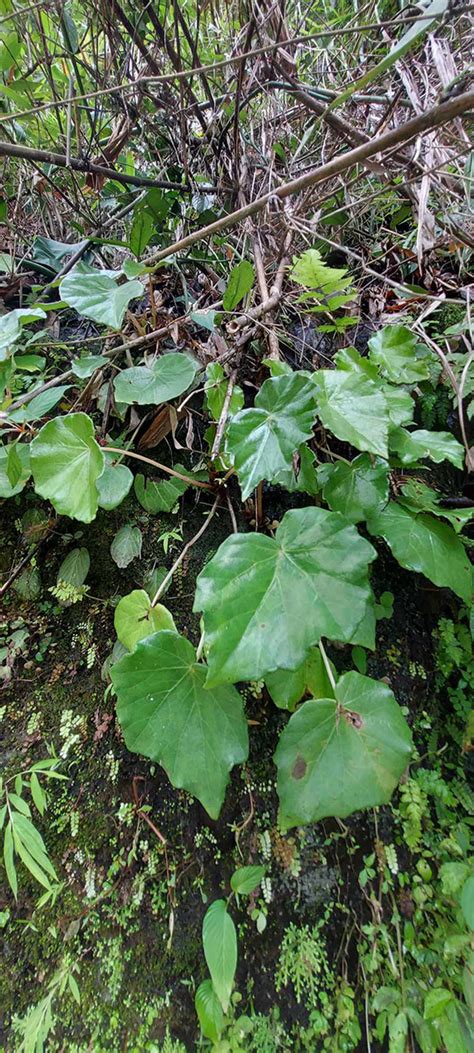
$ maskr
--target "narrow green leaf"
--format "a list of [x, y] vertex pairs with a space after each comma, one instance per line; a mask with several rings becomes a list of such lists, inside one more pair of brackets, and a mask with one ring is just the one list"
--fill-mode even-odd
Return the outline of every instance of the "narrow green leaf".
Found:
[[204, 952], [215, 992], [225, 1013], [228, 1011], [237, 962], [237, 936], [233, 921], [226, 909], [226, 904], [224, 900], [216, 900], [211, 904], [204, 918], [202, 935]]
[[41, 815], [43, 816], [46, 806], [46, 799], [38, 778], [35, 772], [32, 772], [30, 778], [30, 788], [33, 801]]
[[233, 268], [230, 275], [226, 290], [223, 297], [223, 305], [224, 311], [232, 311], [244, 298], [253, 286], [254, 280], [254, 269], [248, 260], [243, 260]]
[[14, 484], [12, 485], [8, 471], [10, 454], [11, 444], [0, 445], [0, 498], [8, 498], [13, 496], [22, 491], [31, 475], [30, 462], [30, 447], [25, 443], [17, 443], [15, 446], [15, 461], [20, 464], [21, 473]]
[[4, 860], [7, 878], [15, 899], [17, 899], [18, 889], [18, 884], [14, 859], [14, 849], [12, 831], [10, 822], [5, 829], [4, 842]]

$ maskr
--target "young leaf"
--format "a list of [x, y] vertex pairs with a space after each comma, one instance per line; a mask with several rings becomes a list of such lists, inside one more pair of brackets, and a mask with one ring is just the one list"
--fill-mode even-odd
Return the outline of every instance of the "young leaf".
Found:
[[226, 290], [223, 297], [223, 307], [224, 311], [232, 311], [243, 299], [253, 286], [254, 280], [254, 269], [248, 260], [243, 260], [233, 268], [230, 275]]
[[20, 465], [21, 473], [15, 484], [11, 483], [8, 472], [10, 444], [0, 445], [0, 498], [8, 498], [13, 496], [22, 491], [31, 474], [30, 463], [30, 446], [24, 443], [15, 443], [15, 449], [16, 457]]
[[57, 581], [64, 581], [79, 588], [85, 581], [90, 567], [90, 558], [88, 550], [84, 547], [79, 547], [71, 550], [62, 562], [58, 571]]
[[[156, 514], [160, 512], [170, 512], [176, 504], [179, 498], [188, 488], [188, 484], [178, 478], [172, 477], [162, 479], [158, 481], [146, 478], [139, 472], [135, 477], [134, 484], [135, 495], [143, 508], [150, 514]], [[178, 463], [174, 466], [177, 471], [187, 474], [185, 467]]]
[[[222, 366], [217, 361], [208, 365], [206, 371], [206, 381], [204, 386], [206, 395], [207, 407], [211, 416], [215, 421], [219, 420], [223, 407], [228, 387], [229, 379], [226, 375]], [[233, 416], [243, 408], [244, 404], [244, 395], [242, 389], [236, 385], [232, 391], [228, 409], [228, 414], [229, 418]]]
[[391, 501], [383, 510], [370, 518], [367, 525], [371, 534], [383, 537], [390, 547], [395, 557], [403, 567], [422, 574], [438, 586], [450, 588], [467, 603], [471, 603], [472, 591], [472, 567], [462, 542], [450, 526], [424, 513], [416, 514], [396, 501]]
[[145, 590], [135, 590], [122, 598], [115, 609], [114, 620], [115, 629], [119, 640], [129, 651], [133, 651], [140, 640], [160, 630], [166, 630], [177, 631], [172, 615], [163, 605], [158, 604], [152, 609], [150, 600]]
[[112, 465], [106, 463], [106, 465], [103, 473], [97, 481], [98, 499], [98, 506], [106, 510], [111, 510], [119, 506], [128, 494], [130, 490], [134, 480], [133, 474], [127, 466], [122, 464]]
[[144, 292], [144, 288], [140, 281], [136, 279], [120, 285], [112, 278], [99, 272], [83, 273], [76, 269], [64, 277], [60, 285], [61, 300], [77, 311], [81, 315], [108, 326], [114, 329], [120, 329], [128, 306], [131, 300], [141, 297]]
[[171, 352], [160, 357], [151, 368], [144, 366], [133, 367], [123, 370], [114, 380], [115, 396], [118, 402], [125, 404], [156, 405], [170, 400], [182, 394], [191, 385], [198, 368], [197, 364], [188, 354]]
[[142, 534], [139, 528], [129, 523], [121, 527], [116, 533], [112, 542], [110, 550], [112, 558], [116, 564], [120, 569], [124, 569], [136, 558], [141, 556], [142, 544]]
[[235, 870], [231, 878], [231, 887], [234, 892], [238, 894], [247, 895], [254, 891], [260, 884], [261, 880], [265, 875], [265, 867], [260, 865], [253, 865], [239, 868]]
[[259, 482], [265, 479], [271, 482], [292, 466], [292, 455], [311, 434], [316, 412], [313, 384], [306, 376], [297, 373], [290, 375], [267, 379], [256, 396], [253, 409], [244, 409], [233, 418], [228, 429], [227, 447], [237, 471], [242, 490], [242, 500], [246, 499]]
[[204, 952], [214, 988], [225, 1014], [229, 1008], [231, 993], [237, 965], [237, 935], [233, 921], [226, 909], [226, 904], [224, 900], [217, 900], [212, 903], [204, 917], [202, 935]]
[[417, 337], [404, 325], [389, 325], [381, 329], [369, 340], [370, 360], [379, 367], [383, 375], [391, 382], [395, 384], [415, 384], [428, 378], [430, 374], [430, 354], [425, 345], [419, 343]]
[[414, 465], [418, 460], [428, 458], [437, 463], [448, 460], [459, 468], [463, 467], [465, 450], [450, 432], [435, 432], [420, 429], [410, 432], [400, 427], [391, 429], [389, 437], [390, 450], [396, 453], [403, 465]]
[[218, 1043], [224, 1024], [224, 1016], [220, 1002], [214, 990], [211, 979], [207, 979], [201, 983], [196, 992], [195, 999], [195, 1007], [201, 1029], [204, 1037], [209, 1039], [214, 1043]]
[[208, 685], [257, 679], [276, 669], [295, 669], [305, 660], [309, 648], [323, 636], [373, 647], [373, 598], [368, 579], [368, 566], [376, 557], [375, 550], [340, 515], [313, 507], [287, 511], [273, 538], [259, 534], [235, 534], [226, 539], [198, 577], [194, 610], [203, 611], [209, 667]]
[[91, 419], [83, 413], [74, 413], [65, 418], [56, 418], [44, 425], [30, 444], [32, 472], [36, 491], [43, 497], [50, 500], [57, 512], [87, 523], [94, 519], [98, 505], [98, 493], [96, 483], [104, 469], [105, 461], [104, 454], [94, 437], [94, 427]]
[[411, 734], [400, 708], [388, 686], [355, 672], [348, 672], [336, 684], [335, 699], [309, 700], [291, 717], [281, 736], [275, 755], [275, 762], [278, 768], [278, 790], [282, 820], [285, 829], [302, 823], [314, 822], [327, 816], [343, 818], [359, 809], [373, 807], [387, 802], [408, 762], [412, 747]]
[[111, 676], [118, 699], [117, 713], [128, 749], [148, 757], [162, 765], [174, 786], [185, 789], [197, 797], [212, 818], [218, 818], [228, 780], [228, 773], [234, 765], [245, 761], [248, 751], [248, 732], [241, 699], [235, 688], [227, 686], [212, 690], [205, 687], [206, 667], [196, 663], [194, 649], [187, 639], [173, 632], [163, 630], [139, 642], [134, 652], [124, 657], [111, 668]]
[[[265, 677], [265, 684], [272, 699], [279, 708], [292, 711], [306, 692], [316, 698], [332, 698], [334, 693], [318, 646], [312, 648], [304, 662], [294, 670], [278, 669]], [[335, 670], [331, 662], [331, 666], [335, 674]]]
[[363, 521], [381, 509], [387, 502], [389, 497], [388, 466], [386, 461], [379, 459], [373, 459], [367, 454], [361, 454], [349, 464], [341, 461], [334, 465], [322, 465], [317, 474], [319, 482], [323, 484], [323, 497], [333, 511], [342, 513], [348, 521], [355, 523]]
[[358, 449], [370, 452], [386, 459], [388, 458], [388, 436], [389, 414], [386, 400], [376, 383], [361, 374], [335, 370], [319, 370], [314, 375], [317, 392], [318, 412], [323, 424], [340, 440], [350, 443]]
[[311, 449], [304, 443], [293, 456], [291, 469], [287, 469], [276, 476], [274, 481], [277, 485], [281, 486], [291, 493], [296, 492], [303, 492], [314, 496], [318, 494], [321, 488], [319, 484], [315, 467], [315, 455]]

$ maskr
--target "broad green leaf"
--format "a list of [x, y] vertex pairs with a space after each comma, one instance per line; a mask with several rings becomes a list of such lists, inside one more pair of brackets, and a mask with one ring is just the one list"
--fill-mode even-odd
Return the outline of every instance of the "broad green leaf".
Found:
[[448, 460], [459, 468], [463, 467], [465, 450], [450, 432], [437, 432], [420, 429], [410, 432], [400, 427], [391, 429], [389, 437], [390, 450], [396, 454], [403, 465], [411, 465], [422, 459], [428, 458], [437, 463]]
[[289, 492], [303, 492], [314, 496], [319, 493], [321, 488], [317, 476], [317, 472], [314, 465], [315, 459], [315, 455], [311, 449], [304, 443], [293, 456], [292, 461], [292, 468], [279, 473], [276, 477], [274, 481], [277, 485], [281, 486]]
[[46, 313], [40, 308], [30, 308], [19, 308], [0, 316], [0, 362], [8, 358], [14, 345], [21, 336], [23, 326], [40, 319], [46, 318]]
[[137, 258], [141, 256], [148, 244], [153, 234], [155, 225], [152, 213], [147, 208], [140, 208], [134, 212], [130, 235], [130, 250]]
[[310, 507], [287, 511], [273, 538], [255, 533], [233, 535], [226, 539], [198, 577], [194, 609], [203, 612], [209, 668], [208, 684], [254, 680], [278, 669], [296, 669], [306, 658], [309, 648], [323, 637], [370, 646], [366, 618], [374, 625], [373, 598], [368, 579], [368, 566], [377, 557], [374, 548], [339, 515], [319, 508]]
[[[215, 421], [219, 420], [223, 407], [228, 386], [229, 380], [219, 362], [211, 363], [207, 366], [205, 388], [207, 407], [211, 416]], [[244, 395], [242, 389], [236, 385], [233, 389], [229, 403], [228, 410], [228, 418], [232, 417], [242, 409], [244, 405]]]
[[[188, 484], [178, 478], [170, 477], [156, 481], [145, 477], [140, 473], [135, 476], [134, 485], [135, 494], [142, 507], [150, 514], [156, 514], [160, 512], [170, 512], [176, 504], [179, 498], [188, 488]], [[187, 474], [186, 467], [176, 463], [175, 470]]]
[[103, 473], [97, 481], [98, 499], [99, 507], [107, 510], [111, 510], [119, 506], [128, 494], [132, 486], [134, 479], [133, 474], [127, 466], [122, 464], [112, 465], [107, 463]]
[[254, 280], [254, 269], [248, 260], [243, 260], [233, 268], [230, 274], [229, 280], [223, 298], [223, 307], [224, 311], [232, 311], [244, 298], [253, 286]]
[[98, 504], [98, 493], [96, 483], [104, 469], [105, 461], [104, 454], [94, 437], [93, 421], [85, 413], [75, 413], [63, 418], [56, 418], [44, 425], [30, 444], [31, 466], [36, 492], [46, 499], [50, 500], [57, 512], [85, 522], [91, 522], [96, 515]]
[[415, 384], [428, 378], [430, 374], [430, 354], [425, 345], [419, 343], [418, 339], [405, 325], [388, 325], [381, 329], [369, 340], [370, 360], [379, 367], [386, 379], [395, 384]]
[[57, 580], [66, 582], [78, 587], [82, 585], [86, 579], [90, 566], [90, 558], [88, 550], [84, 547], [78, 547], [71, 550], [62, 562], [58, 571]]
[[141, 556], [142, 544], [142, 534], [139, 528], [130, 523], [124, 525], [118, 530], [113, 539], [110, 550], [112, 558], [116, 564], [120, 569], [124, 569], [135, 559]]
[[452, 992], [448, 989], [440, 987], [436, 987], [429, 991], [425, 998], [423, 1014], [426, 1020], [430, 1020], [435, 1019], [443, 1014], [446, 1008], [454, 997]]
[[329, 430], [340, 440], [350, 443], [358, 449], [388, 458], [388, 436], [389, 416], [387, 403], [378, 386], [368, 378], [353, 372], [333, 370], [319, 370], [313, 375], [316, 386], [318, 411], [323, 424]]
[[71, 364], [71, 369], [75, 376], [81, 379], [84, 379], [89, 377], [98, 369], [102, 366], [107, 364], [108, 360], [105, 356], [99, 355], [87, 355], [83, 357], [75, 359]]
[[[306, 693], [315, 698], [333, 698], [333, 690], [318, 646], [312, 648], [304, 662], [297, 668], [293, 670], [278, 669], [265, 677], [265, 684], [272, 699], [279, 708], [293, 711], [296, 705]], [[331, 662], [331, 668], [335, 671]]]
[[334, 361], [338, 371], [350, 372], [365, 376], [374, 381], [378, 381], [378, 371], [376, 366], [366, 357], [361, 356], [355, 347], [351, 346], [340, 350], [334, 355]]
[[8, 414], [10, 420], [16, 423], [27, 423], [39, 420], [53, 409], [61, 400], [68, 389], [69, 391], [69, 385], [59, 386], [43, 392], [39, 395], [31, 399], [31, 401]]
[[450, 588], [467, 603], [471, 603], [472, 585], [472, 568], [464, 547], [460, 539], [448, 524], [443, 523], [429, 515], [413, 513], [398, 502], [392, 501], [383, 510], [369, 519], [368, 528], [370, 533], [384, 538], [401, 566], [422, 574], [438, 586]]
[[350, 522], [356, 523], [364, 520], [381, 509], [387, 503], [389, 496], [388, 465], [386, 461], [377, 458], [372, 459], [369, 454], [360, 454], [350, 464], [340, 461], [333, 465], [323, 465], [318, 471], [318, 481], [323, 484], [323, 497], [333, 511], [341, 513]]
[[336, 686], [335, 699], [308, 700], [291, 717], [281, 736], [275, 755], [278, 772], [277, 788], [280, 800], [280, 809], [284, 828], [316, 821], [328, 816], [343, 818], [355, 811], [387, 803], [409, 760], [412, 744], [410, 730], [388, 685], [351, 671], [340, 678]]
[[313, 385], [306, 376], [296, 373], [289, 376], [282, 376], [266, 380], [255, 398], [254, 408], [241, 410], [230, 422], [227, 438], [227, 451], [231, 456], [239, 478], [244, 501], [261, 480], [275, 481], [279, 475], [292, 467], [292, 456], [306, 439], [311, 437], [316, 411]]
[[99, 272], [93, 273], [82, 273], [78, 270], [74, 270], [64, 277], [60, 285], [61, 300], [77, 311], [81, 315], [108, 326], [114, 329], [120, 329], [128, 306], [131, 300], [141, 297], [145, 289], [139, 280], [127, 281], [120, 285], [112, 278]]
[[26, 567], [22, 573], [13, 583], [12, 587], [22, 600], [29, 601], [37, 599], [41, 592], [41, 576], [37, 566]]
[[15, 356], [15, 365], [18, 370], [20, 370], [31, 373], [41, 371], [46, 368], [46, 360], [43, 356], [31, 354], [23, 354]]
[[434, 515], [448, 520], [458, 534], [464, 526], [474, 518], [474, 506], [455, 508], [446, 507], [440, 503], [444, 497], [418, 479], [412, 478], [400, 488], [403, 496], [398, 500], [403, 506], [414, 512], [428, 512]]
[[161, 630], [167, 630], [176, 631], [174, 620], [167, 608], [159, 604], [152, 608], [150, 599], [145, 590], [134, 590], [122, 598], [115, 609], [114, 620], [115, 629], [119, 640], [129, 651], [133, 651], [140, 640]]
[[237, 964], [237, 937], [235, 927], [231, 917], [227, 911], [225, 900], [216, 900], [210, 906], [204, 918], [202, 931], [203, 947], [206, 961], [211, 977], [213, 986], [224, 1012], [228, 1011]]
[[157, 405], [177, 397], [190, 387], [198, 368], [197, 363], [186, 354], [170, 352], [161, 356], [151, 368], [144, 366], [133, 367], [123, 370], [114, 380], [115, 397], [119, 403], [129, 404], [148, 405], [152, 404]]
[[40, 236], [34, 238], [32, 258], [37, 261], [47, 265], [56, 273], [60, 270], [69, 257], [85, 246], [85, 242], [71, 243], [66, 243]]
[[197, 797], [212, 818], [218, 817], [224, 798], [229, 772], [234, 765], [245, 761], [248, 753], [248, 732], [241, 698], [235, 688], [227, 686], [211, 690], [205, 686], [206, 667], [196, 663], [194, 648], [184, 637], [169, 631], [161, 631], [137, 643], [136, 650], [112, 667], [111, 676], [118, 698], [117, 713], [128, 749], [148, 757], [162, 765], [174, 786], [185, 789]]
[[460, 899], [461, 907], [465, 920], [469, 928], [474, 932], [474, 876], [470, 876], [463, 886]]
[[260, 865], [253, 865], [241, 867], [235, 870], [231, 878], [231, 887], [234, 892], [243, 895], [247, 895], [254, 891], [259, 886], [262, 879], [265, 875], [265, 867]]
[[219, 1039], [224, 1026], [224, 1016], [221, 1005], [212, 985], [212, 981], [208, 979], [201, 983], [196, 992], [195, 999], [195, 1007], [201, 1029], [204, 1037], [210, 1039], [213, 1043], [217, 1043]]
[[379, 385], [386, 402], [391, 425], [405, 425], [410, 424], [413, 420], [415, 408], [415, 401], [409, 391], [401, 386], [396, 386], [389, 383], [383, 383]]
[[30, 446], [24, 443], [15, 443], [15, 452], [21, 467], [21, 473], [14, 485], [11, 484], [8, 472], [10, 444], [0, 445], [0, 498], [9, 498], [22, 491], [31, 475], [30, 462]]
[[275, 359], [269, 357], [262, 359], [262, 365], [267, 367], [272, 377], [283, 375], [290, 375], [293, 371], [290, 365], [285, 361], [281, 359]]

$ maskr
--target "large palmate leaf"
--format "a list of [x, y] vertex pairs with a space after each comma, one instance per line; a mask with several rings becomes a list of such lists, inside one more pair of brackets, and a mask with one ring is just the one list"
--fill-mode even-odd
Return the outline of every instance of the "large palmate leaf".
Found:
[[96, 515], [98, 503], [97, 481], [104, 470], [105, 462], [104, 454], [94, 437], [94, 427], [90, 418], [84, 413], [75, 413], [63, 418], [56, 418], [44, 425], [30, 445], [32, 474], [36, 491], [43, 497], [50, 500], [57, 512], [89, 523]]
[[389, 439], [390, 450], [396, 454], [403, 465], [411, 465], [422, 459], [428, 458], [437, 463], [448, 460], [459, 468], [463, 467], [465, 450], [450, 432], [437, 432], [420, 429], [410, 432], [400, 427], [391, 429]]
[[376, 557], [374, 549], [340, 515], [313, 507], [287, 511], [273, 538], [257, 534], [234, 534], [225, 541], [198, 577], [194, 609], [203, 611], [209, 667], [208, 684], [214, 684], [256, 679], [278, 669], [295, 669], [305, 660], [309, 648], [323, 636], [339, 640], [373, 646], [374, 619], [372, 595], [368, 579], [368, 566]]
[[119, 641], [130, 651], [134, 650], [138, 642], [148, 636], [161, 630], [177, 631], [172, 615], [164, 605], [157, 604], [152, 608], [150, 599], [146, 591], [142, 589], [138, 589], [121, 598], [115, 610], [114, 617], [114, 625]]
[[402, 325], [389, 325], [380, 330], [369, 340], [370, 360], [379, 367], [383, 375], [391, 382], [397, 384], [412, 384], [428, 378], [430, 373], [430, 354], [425, 345], [419, 343], [417, 337], [406, 327]]
[[197, 797], [213, 819], [218, 817], [228, 781], [228, 774], [232, 767], [246, 759], [248, 751], [248, 732], [241, 698], [235, 688], [227, 686], [211, 690], [205, 686], [206, 667], [196, 663], [194, 649], [187, 639], [173, 632], [161, 631], [138, 643], [135, 651], [113, 666], [111, 676], [118, 697], [117, 712], [127, 747], [161, 764], [175, 787], [186, 789]]
[[216, 900], [210, 906], [204, 918], [202, 931], [203, 947], [213, 986], [224, 1012], [228, 1010], [237, 963], [237, 936], [234, 924], [227, 910], [225, 900]]
[[381, 536], [389, 545], [395, 557], [403, 567], [421, 573], [436, 585], [450, 588], [466, 602], [471, 603], [472, 587], [472, 567], [461, 540], [447, 523], [443, 523], [428, 514], [417, 514], [396, 501], [391, 501], [385, 508], [368, 520], [368, 527], [371, 534]]
[[310, 694], [315, 698], [333, 698], [333, 690], [318, 646], [312, 648], [304, 662], [294, 670], [278, 669], [265, 677], [265, 684], [272, 699], [279, 708], [293, 710], [297, 704], [306, 693]]
[[415, 403], [408, 389], [388, 383], [380, 383], [379, 378], [378, 367], [366, 357], [362, 357], [353, 346], [339, 350], [334, 357], [334, 361], [337, 366], [338, 371], [350, 372], [365, 376], [377, 382], [377, 386], [385, 398], [390, 422], [394, 425], [400, 425], [410, 423], [413, 419]]
[[335, 699], [309, 700], [292, 716], [281, 736], [275, 755], [278, 772], [278, 792], [280, 800], [281, 824], [286, 829], [297, 824], [313, 822], [327, 816], [343, 818], [357, 810], [382, 804], [388, 801], [408, 762], [411, 750], [411, 733], [400, 709], [388, 685], [350, 671], [340, 678], [335, 689]]
[[81, 315], [109, 326], [114, 329], [119, 329], [122, 324], [129, 302], [143, 295], [144, 289], [140, 281], [136, 280], [126, 282], [120, 285], [111, 277], [97, 273], [82, 273], [78, 270], [74, 270], [64, 277], [60, 285], [61, 300], [73, 308]]
[[319, 370], [314, 375], [317, 392], [317, 402], [319, 415], [325, 427], [341, 440], [350, 443], [358, 449], [370, 452], [382, 457], [388, 458], [388, 437], [389, 415], [387, 403], [377, 384], [361, 374], [336, 370]]
[[361, 454], [350, 463], [341, 461], [333, 465], [322, 465], [317, 472], [319, 482], [323, 487], [323, 497], [333, 511], [340, 512], [348, 521], [356, 523], [364, 520], [384, 506], [388, 500], [389, 495], [388, 474], [388, 465], [386, 461], [379, 459], [372, 460], [368, 454]]
[[242, 410], [232, 420], [228, 428], [227, 448], [238, 474], [242, 490], [242, 497], [244, 501], [261, 480], [275, 481], [279, 474], [292, 468], [292, 455], [306, 439], [310, 438], [316, 413], [313, 383], [301, 373], [267, 379], [255, 399], [254, 408]]
[[[0, 498], [9, 498], [21, 492], [31, 475], [30, 460], [30, 447], [25, 443], [17, 443], [0, 445]], [[13, 460], [16, 468], [12, 469]]]
[[123, 370], [114, 380], [115, 396], [118, 402], [126, 404], [135, 403], [139, 405], [157, 404], [168, 401], [182, 394], [191, 385], [199, 365], [189, 356], [185, 354], [172, 352], [161, 356], [151, 368], [144, 366], [133, 367]]

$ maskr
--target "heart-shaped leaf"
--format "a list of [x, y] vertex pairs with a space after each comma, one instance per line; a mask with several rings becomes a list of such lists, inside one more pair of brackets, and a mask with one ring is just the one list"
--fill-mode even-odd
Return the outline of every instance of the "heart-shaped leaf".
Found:
[[238, 474], [242, 490], [242, 500], [246, 499], [261, 480], [275, 481], [279, 474], [292, 468], [292, 456], [306, 439], [311, 437], [313, 424], [316, 414], [314, 387], [306, 375], [296, 374], [271, 378], [265, 381], [255, 399], [254, 408], [240, 411], [232, 420], [228, 428], [227, 447]]
[[216, 900], [210, 906], [204, 918], [202, 931], [203, 947], [213, 986], [224, 1012], [228, 1011], [237, 962], [237, 937], [234, 923], [226, 908], [225, 900]]
[[355, 523], [362, 521], [380, 509], [387, 503], [389, 495], [388, 472], [388, 465], [386, 461], [379, 459], [372, 460], [368, 454], [361, 454], [349, 464], [341, 461], [334, 465], [322, 465], [317, 474], [319, 482], [323, 484], [323, 497], [331, 509], [341, 513], [349, 521]]
[[224, 798], [229, 772], [234, 765], [245, 761], [248, 751], [248, 733], [241, 697], [235, 688], [228, 686], [210, 690], [205, 685], [207, 667], [196, 663], [194, 648], [183, 636], [164, 630], [148, 637], [138, 643], [135, 651], [113, 666], [111, 676], [118, 698], [117, 713], [128, 749], [148, 757], [162, 765], [174, 786], [185, 789], [197, 797], [212, 818], [218, 817]]
[[180, 395], [191, 385], [198, 368], [197, 363], [187, 355], [182, 353], [169, 353], [160, 357], [151, 368], [144, 366], [133, 367], [123, 370], [114, 380], [115, 397], [119, 403], [141, 405], [158, 404], [168, 401]]
[[150, 635], [161, 630], [177, 631], [172, 615], [163, 605], [158, 604], [152, 609], [150, 600], [146, 590], [134, 590], [119, 601], [114, 613], [114, 625], [119, 640], [129, 651], [133, 651], [139, 641]]
[[[208, 365], [206, 371], [206, 375], [205, 390], [208, 410], [215, 421], [219, 420], [224, 404], [229, 382], [229, 378], [226, 375], [222, 366], [217, 361]], [[236, 385], [233, 388], [228, 407], [228, 414], [229, 418], [233, 416], [243, 408], [244, 404], [244, 395], [242, 389]]]
[[450, 432], [437, 432], [420, 429], [410, 432], [400, 427], [391, 429], [389, 439], [390, 450], [396, 453], [403, 465], [414, 465], [418, 460], [427, 458], [437, 463], [448, 460], [459, 468], [463, 467], [465, 453], [464, 448]]
[[314, 375], [317, 392], [317, 402], [319, 415], [325, 427], [341, 440], [350, 443], [358, 449], [376, 454], [381, 457], [388, 458], [388, 428], [390, 420], [387, 403], [378, 385], [360, 373], [335, 370], [319, 370]]
[[368, 528], [371, 534], [381, 536], [389, 545], [395, 557], [403, 567], [421, 573], [436, 585], [450, 588], [466, 602], [470, 604], [472, 595], [472, 567], [461, 540], [449, 525], [427, 514], [416, 514], [396, 501], [391, 501], [383, 510], [369, 519]]
[[370, 360], [379, 367], [383, 375], [391, 382], [397, 384], [412, 384], [428, 378], [430, 374], [430, 354], [425, 345], [419, 343], [417, 337], [405, 326], [396, 324], [387, 326], [380, 330], [369, 340]]
[[99, 497], [98, 502], [100, 507], [106, 510], [111, 510], [119, 506], [128, 494], [134, 481], [133, 475], [129, 468], [125, 465], [121, 464], [116, 465], [106, 464], [104, 471], [96, 483]]
[[69, 386], [59, 386], [43, 392], [36, 397], [32, 398], [30, 402], [9, 413], [9, 420], [19, 423], [25, 423], [39, 420], [51, 411], [63, 397]]
[[247, 895], [254, 891], [259, 886], [262, 879], [265, 875], [265, 867], [260, 865], [239, 867], [233, 874], [231, 878], [231, 888], [236, 894]]
[[[306, 693], [310, 694], [315, 698], [333, 698], [333, 690], [321, 654], [320, 650], [317, 646], [311, 649], [305, 661], [295, 670], [278, 669], [265, 677], [265, 684], [272, 699], [279, 708], [292, 711], [296, 705]], [[331, 668], [335, 671], [331, 662]]]
[[309, 648], [323, 637], [372, 646], [374, 617], [373, 598], [368, 579], [368, 566], [376, 557], [375, 550], [340, 515], [313, 507], [287, 511], [273, 538], [259, 534], [235, 534], [226, 539], [198, 577], [194, 610], [203, 611], [209, 667], [208, 684], [257, 679], [276, 669], [296, 669], [305, 660]]
[[281, 736], [275, 755], [278, 772], [278, 790], [283, 828], [316, 821], [327, 816], [343, 818], [357, 810], [380, 805], [388, 801], [409, 760], [412, 742], [410, 730], [389, 686], [351, 671], [341, 677], [336, 686], [336, 699], [309, 700], [291, 717]]
[[76, 413], [64, 418], [59, 417], [45, 424], [30, 445], [31, 457], [31, 467], [36, 491], [43, 497], [50, 500], [57, 512], [85, 522], [91, 522], [96, 515], [98, 504], [97, 481], [104, 469], [105, 463], [104, 454], [94, 437], [93, 421], [85, 413]]
[[112, 277], [98, 273], [82, 273], [78, 270], [74, 270], [64, 277], [60, 285], [61, 300], [73, 308], [81, 315], [108, 326], [114, 329], [120, 329], [129, 303], [133, 299], [143, 296], [144, 288], [139, 280], [127, 281], [119, 286]]
[[120, 569], [124, 569], [136, 558], [141, 556], [142, 544], [142, 534], [139, 528], [130, 523], [122, 526], [116, 533], [112, 542], [110, 550], [112, 558], [116, 564]]

